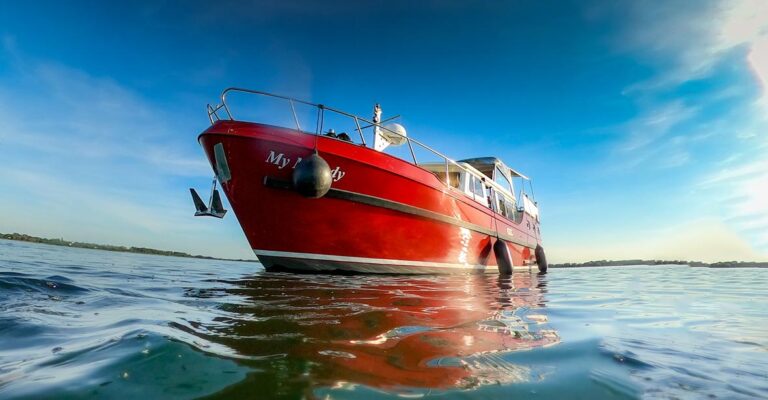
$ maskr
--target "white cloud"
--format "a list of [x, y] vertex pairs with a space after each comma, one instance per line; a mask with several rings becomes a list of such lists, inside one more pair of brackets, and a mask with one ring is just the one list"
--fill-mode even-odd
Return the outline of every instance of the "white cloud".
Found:
[[664, 105], [650, 110], [618, 128], [622, 134], [619, 140], [614, 146], [613, 156], [618, 161], [613, 164], [615, 168], [619, 166], [631, 169], [641, 166], [647, 169], [661, 169], [679, 167], [690, 161], [691, 156], [686, 149], [687, 143], [699, 139], [701, 135], [694, 135], [682, 136], [673, 134], [679, 127], [697, 116], [698, 111], [696, 107], [689, 106], [680, 101], [674, 101]]
[[[181, 145], [176, 126], [183, 127], [188, 125], [178, 123], [180, 118], [165, 114], [139, 95], [108, 78], [93, 77], [81, 71], [63, 66], [43, 63], [31, 65], [26, 61], [24, 71], [17, 72], [17, 83], [11, 88], [0, 89], [0, 104], [2, 111], [0, 122], [0, 141], [19, 150], [26, 149], [44, 154], [83, 161], [87, 159], [104, 162], [117, 159], [128, 159], [135, 163], [152, 165], [162, 173], [186, 176], [210, 176], [210, 169], [200, 153], [184, 154], [177, 149], [190, 147]], [[195, 132], [189, 132], [187, 136], [194, 140]]]
[[[667, 93], [685, 83], [712, 75], [718, 67], [732, 64], [741, 60], [750, 72], [754, 81], [760, 87], [760, 94], [751, 100], [754, 107], [752, 119], [768, 124], [765, 114], [768, 109], [768, 21], [768, 2], [761, 0], [721, 0], [697, 2], [695, 7], [688, 1], [672, 1], [659, 4], [634, 3], [627, 16], [626, 30], [617, 46], [642, 58], [654, 65], [660, 72], [650, 79], [633, 84], [625, 90], [625, 94], [635, 96], [654, 108], [659, 102], [658, 95]], [[739, 90], [733, 86], [721, 90], [720, 94], [737, 95]], [[718, 96], [710, 93], [709, 97], [714, 100]], [[662, 103], [661, 108], [670, 107]]]
[[747, 46], [747, 61], [757, 79], [762, 85], [765, 91], [768, 80], [768, 2], [761, 0], [738, 0], [725, 3], [724, 12], [724, 21], [718, 33], [715, 45], [723, 49], [727, 49], [739, 46]]
[[690, 119], [696, 115], [697, 111], [694, 107], [687, 106], [681, 101], [674, 101], [652, 110], [646, 114], [639, 117], [631, 121], [627, 125], [627, 134], [623, 142], [619, 145], [618, 150], [625, 153], [629, 153], [644, 149], [667, 136], [675, 126]]
[[628, 88], [628, 94], [635, 91], [658, 90], [703, 77], [711, 73], [713, 69], [734, 51], [741, 51], [746, 61], [759, 81], [764, 82], [768, 79], [768, 44], [768, 2], [761, 0], [723, 0], [719, 1], [702, 1], [695, 4], [685, 1], [672, 1], [661, 3], [634, 3], [628, 14], [628, 29], [621, 39], [620, 46], [643, 55], [664, 68], [664, 72], [647, 81], [641, 82]]
[[760, 160], [752, 163], [739, 163], [739, 158], [732, 158], [721, 164], [722, 168], [718, 170], [714, 173], [706, 177], [699, 185], [706, 187], [713, 187], [733, 181], [741, 181], [747, 179], [753, 179], [768, 171], [768, 159], [764, 160]]
[[735, 160], [718, 173], [705, 179], [698, 185], [704, 195], [714, 197], [722, 214], [723, 219], [752, 241], [757, 248], [768, 253], [768, 160], [763, 159], [750, 162]]
[[0, 92], [0, 160], [4, 161], [0, 174], [0, 203], [6, 212], [0, 223], [0, 232], [13, 231], [92, 242], [160, 248], [227, 257], [254, 258], [234, 218], [223, 221], [194, 218], [188, 186], [209, 186], [212, 172], [195, 138], [207, 121], [199, 104], [190, 105], [191, 115], [171, 115], [154, 101], [108, 77], [98, 77], [70, 67], [30, 59], [18, 53], [11, 39], [5, 37], [3, 45], [10, 61]]
[[254, 258], [234, 218], [222, 221], [192, 217], [193, 208], [185, 187], [174, 187], [167, 190], [142, 191], [117, 184], [107, 187], [45, 171], [16, 166], [0, 170], [0, 202], [7, 211], [0, 226], [0, 232], [14, 231], [90, 242], [178, 250], [194, 254], [202, 254], [233, 258]]
[[[707, 149], [702, 159], [709, 160], [709, 164], [699, 164], [699, 177], [691, 183], [691, 200], [711, 204], [711, 216], [718, 219], [729, 232], [737, 232], [748, 244], [768, 253], [768, 151], [768, 47], [768, 2], [763, 0], [721, 0], [697, 2], [673, 1], [661, 3], [632, 3], [626, 16], [626, 30], [617, 46], [658, 70], [652, 78], [629, 86], [623, 93], [636, 101], [643, 113], [624, 127], [624, 136], [614, 147], [616, 157], [631, 168], [642, 167], [674, 168], [694, 162], [702, 148]], [[689, 82], [716, 77], [732, 79], [735, 73], [745, 74], [736, 82], [704, 92], [688, 93], [678, 90]], [[710, 235], [725, 240], [723, 232], [717, 233], [713, 224], [708, 229]]]

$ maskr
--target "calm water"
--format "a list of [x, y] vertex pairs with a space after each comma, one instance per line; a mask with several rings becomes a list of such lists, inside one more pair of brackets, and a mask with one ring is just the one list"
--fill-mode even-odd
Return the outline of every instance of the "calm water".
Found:
[[634, 267], [555, 270], [545, 276], [525, 273], [504, 279], [492, 276], [322, 276], [264, 273], [258, 264], [135, 255], [0, 241], [0, 398], [361, 398], [372, 399], [393, 397], [584, 399], [609, 398], [768, 398], [768, 269], [723, 270], [685, 267]]

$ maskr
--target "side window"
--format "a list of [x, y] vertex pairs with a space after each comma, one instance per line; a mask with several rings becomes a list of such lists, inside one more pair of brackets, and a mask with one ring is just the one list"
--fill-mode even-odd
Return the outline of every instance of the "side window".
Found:
[[481, 180], [476, 177], [473, 176], [474, 189], [473, 191], [476, 196], [483, 198], [485, 198], [484, 187], [484, 186]]
[[451, 172], [450, 171], [449, 176], [450, 185], [455, 188], [459, 189], [460, 187], [461, 181], [461, 177], [459, 173], [457, 172]]
[[494, 181], [509, 192], [509, 193], [513, 193], [510, 181], [507, 178], [503, 173], [498, 167], [496, 167], [494, 173]]
[[507, 196], [498, 191], [493, 191], [496, 193], [496, 197], [498, 206], [497, 212], [502, 215], [511, 220], [517, 221], [518, 214], [515, 206], [516, 204], [514, 199], [511, 199]]
[[505, 215], [511, 220], [516, 220], [517, 216], [517, 211], [515, 202], [511, 200], [505, 198], [505, 205], [506, 213]]
[[507, 215], [507, 213], [505, 205], [505, 200], [503, 195], [497, 191], [496, 192], [496, 196], [498, 204], [498, 213], [502, 215]]

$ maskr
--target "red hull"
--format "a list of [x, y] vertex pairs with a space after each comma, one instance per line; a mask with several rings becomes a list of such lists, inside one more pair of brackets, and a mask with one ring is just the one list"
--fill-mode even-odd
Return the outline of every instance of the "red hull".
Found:
[[[497, 272], [497, 262], [492, 248], [497, 234], [507, 242], [514, 266], [527, 268], [535, 262], [534, 249], [540, 241], [538, 222], [526, 213], [519, 224], [500, 216], [487, 207], [474, 201], [462, 192], [446, 185], [434, 174], [403, 160], [370, 148], [336, 139], [268, 125], [233, 121], [218, 121], [198, 137], [212, 165], [216, 168], [214, 146], [221, 142], [232, 177], [221, 184], [253, 250], [267, 269], [346, 270], [365, 272], [418, 273], [470, 270]], [[319, 199], [306, 198], [279, 183], [290, 182], [295, 163], [313, 153], [316, 140], [318, 153], [329, 163], [334, 179], [330, 193]]]

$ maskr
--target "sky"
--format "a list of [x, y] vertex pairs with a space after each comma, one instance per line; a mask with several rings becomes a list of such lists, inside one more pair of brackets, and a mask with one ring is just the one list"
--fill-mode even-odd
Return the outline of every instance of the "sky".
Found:
[[385, 116], [399, 114], [410, 135], [456, 159], [494, 155], [533, 179], [536, 199], [541, 206], [543, 243], [551, 263], [608, 259], [767, 260], [768, 252], [768, 2], [763, 0], [683, 1], [363, 1], [347, 2], [279, 1], [17, 2], [0, 3], [0, 230], [90, 242], [150, 247], [232, 258], [254, 258], [233, 214], [221, 220], [194, 217], [188, 187], [207, 192], [212, 172], [195, 137], [209, 125], [204, 106], [217, 102], [222, 89], [233, 86], [263, 90], [323, 103], [368, 117], [375, 102], [381, 103]]

